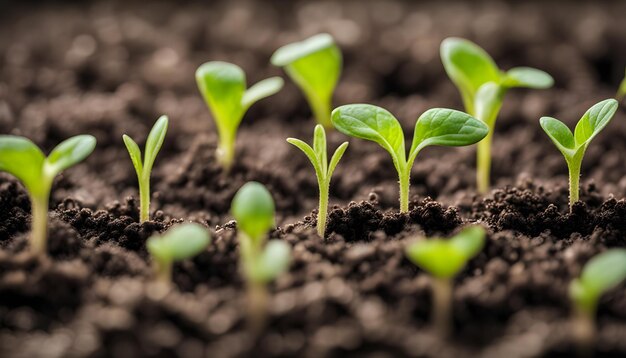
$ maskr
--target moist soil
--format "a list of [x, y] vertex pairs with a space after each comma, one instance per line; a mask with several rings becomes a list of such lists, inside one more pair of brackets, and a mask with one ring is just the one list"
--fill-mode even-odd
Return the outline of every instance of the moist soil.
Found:
[[[0, 357], [240, 357], [245, 356], [340, 357], [398, 357], [402, 356], [489, 357], [574, 356], [567, 286], [588, 259], [609, 248], [625, 246], [626, 229], [626, 114], [623, 109], [589, 148], [583, 164], [581, 199], [569, 212], [566, 163], [537, 124], [543, 114], [559, 118], [572, 126], [593, 103], [614, 95], [626, 62], [624, 2], [403, 2], [399, 1], [149, 2], [104, 1], [63, 3], [0, 3], [0, 132], [27, 136], [47, 151], [67, 137], [85, 132], [97, 136], [98, 148], [85, 162], [64, 172], [55, 182], [50, 203], [49, 258], [42, 260], [29, 255], [30, 205], [25, 189], [12, 176], [0, 173]], [[282, 92], [251, 107], [239, 132], [237, 165], [227, 174], [215, 162], [216, 132], [208, 111], [195, 87], [194, 71], [203, 61], [226, 60], [244, 67], [250, 83], [282, 72], [267, 63], [275, 48], [324, 30], [334, 34], [344, 54], [344, 69], [334, 104], [365, 102], [384, 106], [398, 117], [406, 133], [411, 133], [415, 119], [426, 109], [441, 106], [461, 109], [459, 94], [444, 73], [438, 54], [439, 43], [447, 36], [462, 36], [480, 43], [504, 69], [525, 64], [552, 73], [557, 85], [548, 91], [510, 91], [497, 124], [493, 154], [493, 191], [481, 196], [474, 190], [474, 148], [429, 148], [420, 154], [411, 173], [411, 212], [398, 214], [396, 174], [388, 154], [376, 145], [329, 132], [329, 145], [334, 148], [347, 139], [351, 143], [333, 178], [328, 226], [325, 239], [315, 233], [317, 185], [308, 159], [284, 141], [289, 136], [310, 141], [314, 124], [303, 97], [289, 80]], [[267, 329], [253, 337], [245, 327], [245, 286], [239, 273], [236, 226], [228, 212], [232, 197], [242, 184], [252, 179], [267, 185], [276, 200], [278, 226], [270, 235], [293, 246], [291, 270], [271, 284]], [[430, 330], [430, 278], [403, 256], [406, 245], [419, 237], [452, 235], [465, 225], [478, 222], [489, 229], [485, 248], [456, 279], [453, 301], [454, 333], [443, 341]], [[214, 240], [205, 252], [175, 266], [171, 290], [153, 283], [145, 240], [175, 223], [192, 220], [210, 227]], [[151, 125], [162, 114], [170, 115], [170, 128], [153, 173], [153, 221], [138, 224], [137, 181], [121, 137], [126, 132], [142, 144]], [[598, 314], [596, 355], [626, 356], [626, 288], [624, 284], [603, 297]]]

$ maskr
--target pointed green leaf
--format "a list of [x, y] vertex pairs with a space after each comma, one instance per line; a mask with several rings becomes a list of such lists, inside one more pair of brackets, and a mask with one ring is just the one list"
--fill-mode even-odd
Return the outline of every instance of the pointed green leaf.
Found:
[[327, 174], [327, 178], [331, 177], [336, 167], [346, 150], [349, 144], [348, 142], [344, 142], [336, 149], [331, 159], [328, 169]]
[[293, 145], [298, 148], [305, 154], [312, 164], [315, 170], [317, 176], [322, 179], [324, 178], [325, 172], [324, 172], [318, 157], [313, 148], [312, 148], [306, 143], [301, 140], [294, 138], [287, 138], [287, 142]]
[[78, 135], [64, 141], [55, 147], [45, 161], [46, 168], [51, 171], [51, 173], [55, 175], [85, 159], [89, 155], [92, 153], [96, 145], [96, 138], [90, 135]]
[[609, 250], [592, 258], [584, 267], [579, 279], [574, 280], [570, 286], [570, 297], [582, 308], [588, 310], [594, 310], [601, 295], [615, 287], [626, 279], [626, 249], [621, 248]]
[[269, 282], [273, 280], [288, 269], [291, 259], [291, 249], [290, 245], [283, 241], [275, 240], [270, 240], [267, 244], [261, 255], [256, 263], [256, 268], [255, 272], [251, 273], [253, 276], [255, 281], [265, 283]]
[[586, 145], [607, 125], [617, 111], [618, 103], [615, 99], [608, 99], [598, 103], [590, 108], [584, 115], [578, 123], [575, 129], [574, 134], [575, 142], [577, 147]]
[[313, 146], [313, 150], [317, 157], [323, 172], [326, 173], [327, 169], [328, 162], [327, 157], [327, 145], [326, 134], [323, 126], [319, 124], [315, 127], [314, 131]]
[[8, 135], [0, 135], [0, 171], [5, 171], [13, 175], [23, 183], [29, 191], [38, 191], [42, 174], [42, 169], [45, 157], [41, 150], [31, 141], [23, 137]]
[[133, 165], [139, 178], [142, 175], [143, 167], [141, 156], [141, 151], [139, 147], [135, 141], [130, 137], [124, 133], [123, 140], [131, 159]]
[[150, 132], [146, 142], [145, 151], [145, 156], [143, 164], [148, 176], [151, 171], [155, 160], [157, 155], [161, 148], [167, 131], [169, 121], [167, 116], [163, 115], [157, 121], [154, 125]]
[[158, 235], [150, 237], [147, 242], [147, 248], [150, 254], [162, 261], [168, 262], [184, 260], [195, 256], [207, 248], [211, 240], [209, 231], [202, 225], [194, 223], [186, 223], [173, 226], [162, 235]]
[[550, 117], [542, 117], [540, 120], [540, 125], [560, 151], [567, 157], [571, 157], [575, 152], [577, 148], [576, 147], [574, 137], [570, 129], [563, 123], [557, 119]]
[[237, 223], [238, 228], [250, 237], [253, 241], [257, 242], [261, 241], [270, 229], [275, 226], [275, 209], [274, 202], [270, 193], [263, 185], [257, 182], [248, 182], [241, 187], [233, 199], [231, 207], [231, 212]]
[[519, 87], [537, 89], [546, 89], [552, 87], [554, 84], [554, 80], [548, 73], [534, 68], [526, 67], [516, 67], [507, 71], [504, 77], [503, 85], [508, 88]]
[[282, 89], [284, 82], [282, 78], [278, 77], [272, 77], [261, 81], [252, 86], [247, 90], [245, 92], [242, 98], [242, 107], [247, 109], [253, 104], [261, 99], [268, 97], [276, 93]]
[[481, 251], [485, 242], [485, 230], [481, 226], [473, 225], [465, 228], [452, 238], [450, 240], [450, 244], [456, 249], [463, 254], [467, 261], [469, 260]]

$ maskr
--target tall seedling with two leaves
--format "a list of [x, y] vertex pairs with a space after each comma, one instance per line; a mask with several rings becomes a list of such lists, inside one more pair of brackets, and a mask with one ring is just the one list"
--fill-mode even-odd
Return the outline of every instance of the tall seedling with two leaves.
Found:
[[84, 160], [95, 149], [96, 139], [91, 135], [81, 135], [70, 138], [57, 145], [47, 158], [43, 153], [34, 143], [23, 137], [7, 135], [0, 135], [0, 171], [6, 171], [18, 178], [26, 188], [30, 196], [32, 211], [32, 228], [30, 246], [32, 252], [37, 255], [45, 255], [47, 236], [47, 221], [49, 198], [54, 178], [64, 170]]
[[543, 89], [551, 87], [554, 81], [551, 76], [540, 70], [527, 67], [516, 67], [505, 72], [499, 69], [492, 58], [481, 48], [468, 40], [457, 38], [448, 38], [442, 42], [440, 50], [441, 59], [448, 75], [460, 91], [466, 112], [487, 124], [489, 128], [489, 134], [477, 145], [477, 186], [479, 191], [483, 193], [488, 191], [490, 184], [491, 156], [491, 146], [495, 123], [506, 93], [510, 88], [524, 88]]
[[136, 172], [138, 180], [140, 196], [140, 221], [143, 222], [149, 220], [150, 208], [150, 178], [153, 165], [157, 155], [161, 148], [167, 131], [168, 123], [168, 116], [161, 116], [154, 125], [147, 139], [145, 147], [144, 159], [142, 161], [141, 151], [138, 145], [132, 138], [127, 135], [123, 135], [123, 140], [125, 144]]
[[218, 130], [219, 140], [217, 151], [217, 158], [226, 172], [232, 167], [235, 155], [236, 134], [242, 119], [249, 107], [259, 100], [274, 94], [282, 88], [283, 80], [278, 77], [269, 78], [261, 81], [246, 90], [246, 76], [242, 69], [234, 64], [218, 61], [202, 64], [196, 71], [196, 79], [198, 87], [204, 99], [212, 114]]
[[329, 163], [327, 156], [327, 147], [326, 134], [323, 126], [318, 124], [314, 131], [313, 148], [301, 140], [293, 138], [288, 138], [287, 141], [301, 150], [308, 158], [311, 162], [314, 168], [318, 182], [319, 192], [319, 205], [317, 221], [317, 231], [320, 236], [324, 237], [326, 225], [330, 181], [333, 173], [336, 167], [348, 146], [348, 142], [342, 143], [335, 151]]
[[420, 116], [416, 122], [412, 144], [407, 158], [405, 147], [404, 133], [399, 122], [391, 113], [384, 109], [373, 105], [363, 104], [355, 104], [338, 107], [332, 113], [332, 121], [335, 127], [342, 133], [358, 138], [369, 140], [377, 143], [390, 153], [394, 166], [398, 173], [400, 190], [400, 212], [407, 212], [409, 208], [409, 196], [410, 172], [416, 157], [423, 148], [434, 145], [443, 146], [464, 146], [473, 144], [484, 138], [488, 132], [488, 128], [485, 124], [465, 113], [455, 110], [440, 108], [430, 109]]

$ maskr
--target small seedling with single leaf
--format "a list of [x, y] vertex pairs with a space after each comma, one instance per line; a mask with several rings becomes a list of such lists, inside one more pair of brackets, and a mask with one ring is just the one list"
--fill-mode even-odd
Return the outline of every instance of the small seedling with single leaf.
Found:
[[400, 195], [400, 212], [407, 212], [409, 208], [409, 196], [410, 174], [415, 158], [423, 148], [434, 145], [443, 146], [464, 146], [476, 143], [485, 137], [488, 132], [488, 128], [485, 124], [465, 113], [455, 110], [440, 108], [431, 109], [422, 114], [416, 122], [412, 144], [407, 158], [405, 150], [405, 139], [400, 123], [391, 113], [384, 109], [373, 105], [365, 104], [353, 104], [339, 107], [332, 112], [332, 122], [339, 131], [347, 135], [376, 142], [390, 153], [399, 177]]
[[0, 135], [0, 171], [6, 171], [18, 178], [24, 185], [30, 196], [32, 211], [32, 229], [30, 245], [31, 251], [37, 255], [45, 255], [46, 250], [48, 210], [49, 198], [54, 178], [64, 170], [84, 160], [95, 149], [96, 139], [91, 135], [81, 135], [70, 138], [57, 145], [47, 158], [43, 153], [33, 142], [23, 137], [7, 135]]
[[569, 295], [574, 307], [574, 315], [572, 328], [577, 343], [581, 352], [584, 353], [590, 352], [594, 344], [596, 332], [595, 319], [598, 303], [602, 295], [614, 288], [626, 279], [626, 249], [620, 248], [606, 251], [594, 257], [585, 265], [579, 278], [575, 279], [570, 283], [569, 290]]
[[309, 104], [318, 123], [327, 128], [332, 128], [330, 117], [333, 93], [341, 73], [342, 61], [342, 56], [331, 35], [323, 33], [313, 36], [303, 41], [286, 45], [277, 50], [271, 58], [271, 63], [276, 66], [283, 67], [292, 80], [298, 85], [303, 92]]
[[616, 96], [616, 99], [620, 101], [623, 100], [626, 95], [626, 73], [625, 76], [621, 82], [618, 89]]
[[202, 95], [212, 114], [218, 130], [219, 140], [217, 151], [217, 158], [225, 170], [229, 170], [233, 165], [235, 153], [236, 134], [242, 119], [249, 107], [259, 100], [277, 93], [283, 87], [283, 80], [279, 77], [272, 77], [261, 81], [246, 90], [246, 76], [242, 69], [236, 65], [227, 62], [213, 61], [201, 65], [196, 72], [196, 81]]
[[147, 240], [146, 247], [152, 258], [153, 262], [154, 274], [157, 280], [169, 284], [172, 279], [172, 271], [173, 263], [191, 258], [202, 252], [210, 244], [211, 238], [209, 231], [204, 226], [194, 223], [185, 223], [173, 226], [161, 235], [156, 235], [152, 236]]
[[407, 257], [415, 264], [433, 276], [432, 286], [433, 302], [434, 307], [432, 311], [435, 330], [442, 337], [449, 335], [451, 329], [452, 315], [453, 278], [466, 266], [467, 262], [475, 256], [482, 250], [485, 240], [485, 230], [479, 226], [472, 226], [464, 229], [451, 239], [447, 240], [439, 238], [417, 241], [409, 246], [406, 251]]
[[144, 159], [142, 160], [140, 148], [134, 140], [127, 135], [123, 134], [123, 140], [129, 153], [132, 163], [135, 169], [138, 181], [140, 196], [140, 221], [143, 222], [149, 220], [150, 208], [150, 178], [153, 165], [157, 155], [163, 143], [167, 131], [168, 123], [168, 116], [161, 116], [154, 125], [148, 136], [145, 147]]
[[563, 123], [557, 119], [550, 117], [543, 117], [539, 120], [541, 126], [565, 158], [569, 171], [570, 209], [579, 198], [579, 182], [581, 166], [585, 151], [593, 138], [607, 125], [614, 115], [618, 107], [618, 102], [614, 99], [608, 99], [598, 103], [590, 108], [579, 121], [575, 128], [574, 133]]
[[504, 96], [510, 88], [520, 88], [545, 89], [553, 86], [554, 80], [550, 75], [540, 70], [527, 67], [516, 67], [506, 71], [501, 71], [487, 52], [472, 42], [458, 38], [447, 38], [441, 44], [440, 53], [443, 64], [448, 75], [460, 91], [466, 112], [486, 123], [489, 127], [489, 135], [477, 145], [477, 182], [478, 190], [483, 193], [488, 191], [490, 183], [491, 153], [491, 145], [496, 119], [502, 105]]
[[323, 126], [318, 124], [315, 128], [314, 132], [313, 147], [309, 145], [301, 140], [293, 138], [288, 138], [287, 141], [301, 150], [308, 158], [311, 162], [314, 168], [318, 182], [319, 192], [319, 206], [317, 220], [317, 231], [320, 236], [324, 237], [326, 225], [330, 181], [333, 173], [336, 167], [348, 146], [348, 142], [342, 143], [335, 151], [329, 163], [327, 157], [327, 147], [326, 134]]
[[274, 202], [268, 190], [261, 184], [257, 182], [248, 182], [238, 190], [232, 202], [231, 212], [237, 223], [241, 268], [248, 285], [249, 324], [251, 329], [255, 334], [264, 328], [267, 313], [268, 295], [266, 285], [288, 269], [291, 258], [291, 248], [285, 241], [273, 240], [266, 243], [268, 231], [275, 226], [275, 211]]

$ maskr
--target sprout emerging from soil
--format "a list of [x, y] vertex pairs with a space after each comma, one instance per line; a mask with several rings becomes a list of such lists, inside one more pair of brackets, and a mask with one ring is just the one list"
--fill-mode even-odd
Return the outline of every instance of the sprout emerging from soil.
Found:
[[246, 90], [246, 76], [242, 69], [234, 64], [217, 61], [202, 64], [196, 71], [196, 80], [200, 91], [215, 120], [218, 131], [219, 139], [217, 154], [218, 160], [227, 172], [232, 166], [234, 161], [236, 137], [237, 131], [243, 117], [250, 106], [259, 100], [277, 93], [283, 87], [283, 80], [279, 77], [273, 77], [261, 81]]
[[626, 95], [626, 73], [625, 76], [620, 85], [616, 95], [616, 99], [620, 101], [623, 100]]
[[248, 182], [237, 192], [232, 202], [231, 212], [237, 223], [240, 254], [240, 262], [242, 270], [248, 285], [248, 318], [251, 331], [255, 334], [259, 333], [265, 325], [267, 312], [268, 296], [266, 285], [288, 269], [291, 258], [291, 247], [284, 241], [273, 240], [266, 243], [268, 231], [275, 226], [275, 211], [274, 202], [268, 190], [261, 184], [257, 182]]
[[485, 124], [465, 113], [455, 110], [440, 108], [430, 109], [420, 116], [415, 125], [413, 140], [407, 160], [406, 154], [404, 134], [399, 122], [391, 113], [384, 109], [373, 105], [365, 104], [354, 104], [338, 107], [332, 113], [332, 122], [339, 131], [347, 135], [376, 142], [390, 153], [399, 177], [400, 195], [400, 212], [408, 212], [409, 206], [409, 196], [410, 174], [415, 158], [423, 148], [434, 145], [445, 146], [464, 146], [476, 143], [485, 137], [489, 130]]
[[313, 36], [303, 41], [286, 45], [277, 50], [271, 58], [271, 63], [276, 66], [283, 67], [292, 80], [297, 84], [304, 93], [318, 123], [327, 128], [332, 128], [330, 117], [333, 93], [341, 72], [342, 56], [331, 35], [323, 33]]
[[348, 142], [342, 143], [335, 151], [329, 163], [327, 157], [327, 147], [326, 134], [323, 126], [318, 124], [314, 131], [313, 148], [301, 140], [293, 138], [288, 138], [287, 141], [301, 150], [310, 160], [314, 168], [318, 182], [319, 190], [319, 205], [317, 223], [317, 231], [320, 236], [324, 237], [326, 225], [330, 181], [333, 173], [336, 167], [348, 146]]
[[490, 186], [491, 146], [495, 122], [503, 102], [504, 95], [511, 88], [521, 88], [544, 89], [552, 87], [554, 80], [549, 74], [537, 69], [526, 67], [517, 67], [504, 72], [499, 69], [492, 58], [481, 48], [468, 40], [457, 38], [448, 38], [442, 42], [440, 49], [440, 55], [446, 71], [448, 75], [460, 91], [466, 112], [481, 120], [489, 126], [489, 133], [486, 138], [479, 143], [477, 149], [477, 186], [479, 191], [483, 193], [487, 192]]
[[579, 121], [575, 128], [574, 134], [563, 122], [551, 117], [542, 117], [540, 120], [540, 125], [561, 152], [565, 158], [569, 170], [570, 210], [573, 204], [579, 200], [579, 181], [581, 166], [584, 154], [591, 140], [607, 125], [614, 115], [618, 107], [618, 102], [614, 99], [608, 99], [598, 103], [590, 108]]
[[599, 299], [606, 292], [614, 288], [626, 279], [626, 249], [610, 249], [609, 250], [592, 258], [584, 267], [580, 277], [572, 281], [569, 288], [569, 294], [574, 306], [574, 317], [573, 332], [581, 353], [590, 353], [594, 343], [596, 331], [595, 322], [595, 317]]
[[168, 116], [161, 116], [154, 125], [150, 132], [146, 142], [145, 148], [144, 159], [142, 160], [140, 148], [134, 140], [127, 135], [123, 134], [123, 140], [129, 153], [132, 163], [136, 171], [138, 181], [140, 197], [140, 221], [143, 222], [149, 220], [150, 208], [150, 177], [153, 165], [157, 155], [161, 148], [167, 131], [168, 123]]
[[415, 264], [431, 274], [434, 278], [432, 284], [433, 302], [434, 308], [432, 312], [433, 316], [433, 322], [436, 332], [442, 337], [448, 336], [451, 330], [452, 320], [453, 279], [465, 266], [467, 262], [479, 253], [483, 249], [485, 238], [485, 230], [479, 226], [472, 226], [464, 229], [451, 239], [447, 240], [438, 238], [418, 241], [410, 245], [406, 251], [407, 257]]
[[161, 235], [157, 235], [150, 237], [147, 241], [146, 246], [148, 251], [152, 257], [153, 261], [154, 272], [156, 279], [167, 284], [171, 283], [172, 277], [172, 267], [174, 262], [191, 258], [202, 252], [209, 245], [211, 238], [209, 231], [204, 226], [194, 223], [186, 223], [173, 226]]
[[81, 135], [70, 138], [57, 145], [47, 158], [43, 153], [34, 143], [23, 137], [7, 135], [0, 135], [0, 171], [9, 172], [20, 180], [26, 188], [30, 196], [32, 211], [32, 229], [30, 247], [34, 254], [44, 256], [46, 251], [48, 208], [50, 191], [55, 177], [64, 170], [84, 160], [95, 149], [96, 139], [91, 135]]

